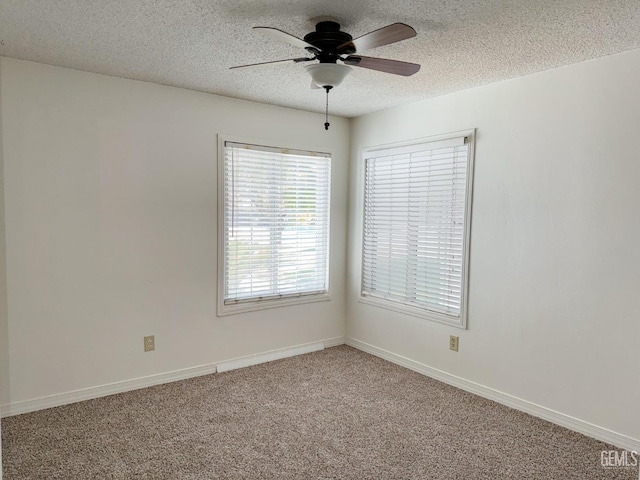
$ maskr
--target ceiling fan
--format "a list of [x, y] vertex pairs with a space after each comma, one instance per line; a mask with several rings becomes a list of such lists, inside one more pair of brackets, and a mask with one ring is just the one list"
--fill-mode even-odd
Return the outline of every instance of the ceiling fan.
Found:
[[404, 76], [411, 76], [419, 71], [420, 65], [402, 61], [362, 56], [360, 52], [415, 37], [417, 32], [411, 27], [402, 23], [394, 23], [363, 35], [355, 39], [349, 34], [340, 30], [340, 24], [334, 21], [326, 20], [316, 24], [315, 31], [307, 34], [301, 39], [281, 30], [270, 27], [254, 27], [254, 29], [297, 47], [304, 48], [309, 56], [230, 67], [234, 69], [266, 65], [286, 62], [303, 63], [317, 60], [319, 62], [304, 66], [312, 79], [312, 88], [324, 88], [327, 94], [327, 104], [325, 128], [328, 131], [328, 94], [331, 89], [339, 85], [351, 70], [351, 66], [369, 69]]

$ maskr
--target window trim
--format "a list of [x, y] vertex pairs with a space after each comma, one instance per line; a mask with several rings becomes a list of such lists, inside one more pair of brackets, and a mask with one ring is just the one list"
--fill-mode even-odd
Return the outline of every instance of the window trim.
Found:
[[[471, 238], [474, 166], [476, 128], [404, 141], [367, 147], [361, 150], [360, 159], [358, 167], [358, 188], [359, 214], [360, 218], [358, 224], [360, 241], [358, 302], [424, 319], [462, 329], [467, 329], [469, 286], [469, 273]], [[364, 199], [365, 185], [366, 161], [368, 154], [379, 151], [449, 140], [467, 136], [469, 146], [467, 164], [466, 193], [464, 223], [464, 236], [461, 289], [460, 316], [457, 320], [445, 314], [386, 299], [363, 295], [363, 291], [364, 217], [365, 204]]]
[[[332, 208], [332, 196], [330, 192], [329, 205], [329, 238], [327, 251], [328, 263], [327, 291], [319, 293], [310, 293], [298, 295], [290, 295], [262, 300], [249, 300], [231, 304], [225, 304], [224, 273], [224, 180], [225, 146], [226, 142], [264, 146], [268, 148], [281, 149], [287, 148], [293, 150], [312, 152], [321, 152], [329, 154], [333, 164], [335, 156], [333, 149], [321, 148], [311, 148], [288, 141], [286, 147], [278, 146], [269, 141], [218, 134], [217, 183], [217, 253], [216, 257], [217, 267], [217, 316], [220, 317], [242, 313], [302, 304], [328, 301], [332, 300], [331, 263], [331, 248], [333, 233], [332, 225], [333, 221]], [[333, 185], [333, 169], [331, 169], [329, 181], [331, 193]]]

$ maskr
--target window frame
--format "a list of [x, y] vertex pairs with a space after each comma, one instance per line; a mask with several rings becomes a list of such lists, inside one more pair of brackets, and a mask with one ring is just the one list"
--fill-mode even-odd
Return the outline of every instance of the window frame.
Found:
[[286, 296], [261, 300], [247, 300], [232, 304], [225, 304], [225, 273], [224, 269], [225, 241], [225, 223], [224, 219], [225, 211], [225, 143], [227, 142], [260, 146], [270, 148], [286, 150], [286, 149], [310, 152], [320, 152], [330, 155], [330, 161], [332, 165], [335, 157], [333, 150], [325, 148], [313, 148], [297, 145], [293, 142], [286, 141], [287, 147], [278, 146], [269, 141], [218, 134], [217, 187], [217, 316], [220, 317], [242, 313], [331, 300], [332, 296], [331, 268], [332, 218], [331, 212], [332, 206], [333, 169], [330, 169], [329, 182], [329, 205], [327, 259], [327, 292]]
[[[361, 150], [359, 169], [358, 201], [360, 202], [359, 211], [360, 219], [358, 223], [360, 242], [360, 256], [358, 301], [362, 303], [462, 329], [467, 329], [468, 308], [469, 276], [473, 191], [475, 145], [476, 129], [464, 130], [399, 142], [366, 147]], [[382, 298], [363, 295], [364, 253], [365, 231], [364, 233], [365, 203], [366, 162], [371, 153], [377, 153], [393, 149], [450, 140], [466, 136], [468, 145], [467, 166], [467, 173], [465, 191], [465, 202], [463, 244], [461, 289], [460, 316], [456, 319], [451, 316], [424, 308], [408, 305], [400, 302]]]

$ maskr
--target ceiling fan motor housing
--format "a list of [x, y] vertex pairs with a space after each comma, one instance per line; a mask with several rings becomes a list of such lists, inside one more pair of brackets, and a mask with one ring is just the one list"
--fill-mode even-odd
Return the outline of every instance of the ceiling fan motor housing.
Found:
[[[355, 47], [348, 44], [354, 39], [350, 34], [340, 31], [340, 26], [337, 22], [329, 21], [323, 21], [316, 24], [316, 31], [308, 34], [304, 37], [304, 41], [318, 48], [321, 52], [316, 56], [321, 63], [336, 63], [339, 55], [355, 53]], [[343, 47], [338, 51], [339, 45]]]

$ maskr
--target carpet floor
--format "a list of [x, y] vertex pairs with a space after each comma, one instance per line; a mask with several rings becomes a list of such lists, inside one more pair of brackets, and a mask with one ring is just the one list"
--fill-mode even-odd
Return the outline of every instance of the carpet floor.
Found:
[[602, 468], [600, 452], [614, 447], [439, 382], [349, 347], [343, 346], [225, 373], [210, 375], [2, 419], [4, 479], [272, 479], [462, 479], [466, 480], [499, 479], [638, 479], [638, 468]]

